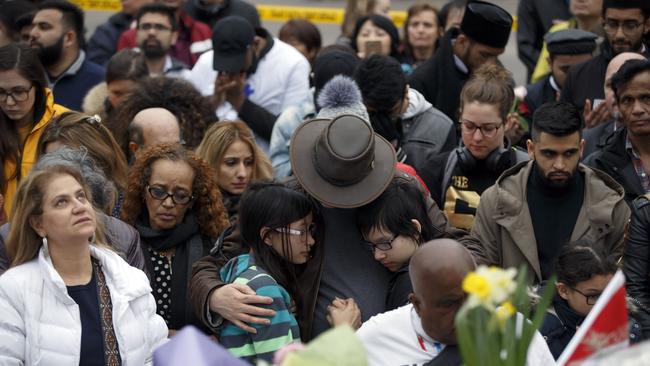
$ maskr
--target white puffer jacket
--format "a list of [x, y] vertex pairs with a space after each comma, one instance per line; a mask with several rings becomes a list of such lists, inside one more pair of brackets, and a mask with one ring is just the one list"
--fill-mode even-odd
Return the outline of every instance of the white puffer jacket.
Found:
[[[65, 283], [53, 266], [47, 248], [43, 245], [37, 259], [10, 269], [0, 276], [0, 365], [79, 365], [80, 358], [81, 328], [79, 309], [74, 300], [68, 295]], [[91, 256], [99, 260], [111, 294], [113, 323], [123, 366], [152, 364], [152, 351], [165, 341], [168, 333], [164, 320], [156, 314], [156, 305], [148, 279], [142, 271], [128, 265], [121, 257], [109, 250], [91, 245]]]

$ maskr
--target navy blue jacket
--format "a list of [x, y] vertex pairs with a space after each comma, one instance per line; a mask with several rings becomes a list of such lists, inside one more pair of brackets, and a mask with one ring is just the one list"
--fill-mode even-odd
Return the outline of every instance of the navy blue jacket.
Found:
[[134, 20], [133, 16], [121, 12], [113, 15], [104, 23], [98, 26], [87, 44], [87, 58], [96, 64], [105, 66], [109, 60], [117, 51], [117, 47], [119, 38], [124, 31], [128, 29]]
[[105, 71], [103, 67], [85, 59], [76, 71], [74, 64], [62, 75], [54, 81], [51, 80], [55, 103], [62, 105], [72, 110], [81, 111], [81, 108], [83, 99], [90, 89], [104, 80], [105, 76]]

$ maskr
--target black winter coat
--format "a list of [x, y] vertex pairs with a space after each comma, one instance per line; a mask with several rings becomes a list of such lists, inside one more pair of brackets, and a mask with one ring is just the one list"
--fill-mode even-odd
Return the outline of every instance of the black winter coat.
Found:
[[650, 338], [650, 202], [646, 197], [642, 196], [635, 200], [632, 206], [632, 211], [628, 237], [626, 248], [624, 255], [624, 271], [626, 279], [626, 289], [633, 302], [638, 308], [636, 318], [639, 322], [641, 326], [644, 340]]
[[452, 40], [458, 36], [459, 30], [455, 28], [451, 28], [443, 37], [440, 41], [440, 46], [434, 57], [424, 62], [416, 69], [412, 73], [409, 80], [409, 86], [419, 91], [425, 98], [429, 102], [435, 107], [447, 115], [453, 121], [457, 121], [460, 95], [461, 90], [465, 83], [469, 78], [469, 74], [459, 70], [455, 63], [453, 49]]
[[625, 199], [628, 205], [632, 206], [632, 202], [639, 196], [644, 194], [640, 181], [636, 173], [632, 162], [625, 147], [627, 134], [627, 129], [624, 128], [619, 130], [612, 136], [610, 141], [603, 149], [592, 154], [584, 160], [584, 164], [588, 166], [602, 171], [609, 175], [625, 189]]

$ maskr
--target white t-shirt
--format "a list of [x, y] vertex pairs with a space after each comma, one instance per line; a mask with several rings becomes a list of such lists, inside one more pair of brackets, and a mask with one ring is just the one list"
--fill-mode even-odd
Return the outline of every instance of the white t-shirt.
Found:
[[426, 335], [421, 326], [420, 318], [415, 311], [411, 303], [397, 309], [372, 317], [362, 325], [357, 334], [366, 348], [369, 366], [420, 366], [427, 363], [437, 356], [444, 347], [441, 343], [436, 342]]
[[[422, 328], [420, 319], [412, 305], [408, 304], [397, 309], [372, 317], [361, 326], [357, 333], [365, 347], [367, 353], [369, 366], [420, 366], [424, 365], [433, 359], [444, 349], [444, 345], [428, 337]], [[555, 361], [542, 336], [537, 331], [528, 350], [527, 359], [527, 366], [544, 366], [555, 365]]]
[[[264, 108], [273, 114], [278, 115], [288, 107], [300, 105], [309, 95], [309, 83], [310, 65], [304, 56], [294, 48], [274, 37], [274, 43], [272, 47], [260, 60], [254, 74], [250, 75], [247, 81], [245, 91], [250, 101]], [[215, 81], [218, 74], [213, 68], [213, 50], [202, 53], [191, 71], [189, 79], [204, 96], [209, 96], [213, 94]], [[232, 107], [228, 108], [229, 104], [225, 103], [216, 111], [220, 116], [232, 118]]]

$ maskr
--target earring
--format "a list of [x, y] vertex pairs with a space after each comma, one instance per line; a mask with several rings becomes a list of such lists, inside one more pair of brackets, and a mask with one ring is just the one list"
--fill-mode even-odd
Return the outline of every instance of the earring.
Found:
[[47, 246], [48, 244], [47, 238], [44, 235], [42, 238], [42, 242], [43, 246]]

